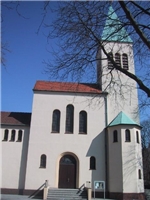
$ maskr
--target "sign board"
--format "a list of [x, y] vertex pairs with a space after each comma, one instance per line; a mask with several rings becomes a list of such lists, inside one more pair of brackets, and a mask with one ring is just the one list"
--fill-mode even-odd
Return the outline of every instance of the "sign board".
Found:
[[105, 198], [105, 181], [98, 180], [100, 181], [94, 181], [94, 200], [95, 198], [95, 190], [103, 190], [104, 192], [104, 200]]

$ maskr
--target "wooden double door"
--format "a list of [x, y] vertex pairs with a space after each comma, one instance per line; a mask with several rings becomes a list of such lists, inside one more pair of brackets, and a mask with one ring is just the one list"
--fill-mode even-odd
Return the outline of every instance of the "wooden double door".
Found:
[[60, 159], [59, 168], [59, 188], [76, 188], [76, 162], [75, 158], [71, 155], [65, 155]]

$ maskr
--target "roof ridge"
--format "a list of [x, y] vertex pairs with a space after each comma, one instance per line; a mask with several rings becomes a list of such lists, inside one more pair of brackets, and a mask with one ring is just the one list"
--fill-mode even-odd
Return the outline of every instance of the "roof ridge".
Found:
[[82, 93], [91, 93], [100, 94], [103, 92], [100, 89], [98, 84], [96, 83], [85, 83], [69, 82], [64, 82], [48, 81], [37, 81], [33, 89], [35, 91], [41, 91], [58, 92], [65, 92]]

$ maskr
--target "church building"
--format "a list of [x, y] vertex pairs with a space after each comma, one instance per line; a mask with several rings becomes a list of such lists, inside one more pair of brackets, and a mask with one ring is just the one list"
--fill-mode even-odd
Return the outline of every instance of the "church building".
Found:
[[[96, 197], [99, 197], [103, 191], [95, 188], [95, 181], [105, 183], [106, 197], [121, 200], [144, 199], [143, 169], [142, 162], [140, 126], [138, 116], [138, 96], [135, 82], [120, 72], [114, 69], [112, 64], [108, 60], [101, 48], [99, 48], [97, 54], [97, 83], [91, 83], [56, 82], [46, 81], [37, 81], [34, 86], [33, 91], [33, 96], [32, 113], [5, 112], [1, 112], [1, 135], [2, 157], [2, 170], [1, 191], [2, 193], [30, 195], [44, 184], [45, 180], [48, 180], [49, 189], [54, 188], [62, 188], [75, 189], [83, 187], [91, 187], [93, 192], [96, 191]], [[112, 7], [110, 6], [104, 29], [101, 38], [107, 52], [115, 59], [116, 63], [124, 69], [134, 73], [133, 42], [123, 27], [120, 31], [120, 23], [118, 18]], [[117, 27], [116, 34], [109, 37]], [[108, 83], [112, 80], [114, 83], [113, 87]], [[119, 22], [113, 25], [115, 20]]]

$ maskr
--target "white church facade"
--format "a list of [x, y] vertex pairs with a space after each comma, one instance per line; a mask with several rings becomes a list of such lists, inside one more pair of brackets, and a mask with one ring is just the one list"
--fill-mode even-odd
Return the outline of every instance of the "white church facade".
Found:
[[[106, 192], [108, 197], [120, 200], [131, 199], [144, 199], [143, 169], [142, 164], [141, 142], [140, 127], [137, 114], [138, 98], [136, 87], [136, 83], [123, 74], [119, 74], [118, 70], [112, 70], [112, 66], [100, 48], [96, 56], [101, 59], [97, 63], [97, 71], [98, 83], [94, 84], [88, 83], [72, 83], [62, 82], [36, 81], [33, 91], [34, 95], [33, 98], [32, 113], [1, 112], [1, 135], [2, 157], [2, 172], [1, 189], [2, 193], [7, 193], [30, 194], [42, 186], [47, 179], [50, 188], [79, 188], [82, 186], [91, 187], [94, 192], [94, 181], [104, 181], [106, 185]], [[104, 41], [107, 52], [110, 52], [123, 68], [134, 73], [134, 66], [132, 42], [128, 35], [123, 41], [115, 38], [110, 41], [106, 41], [106, 36], [107, 30], [104, 29], [102, 40]], [[112, 89], [109, 85], [105, 91], [104, 91], [111, 77], [106, 75], [111, 69], [112, 71], [114, 80], [118, 83]], [[101, 195], [101, 191], [97, 191], [97, 197]], [[116, 17], [115, 12], [111, 17]], [[111, 7], [109, 12], [113, 12]], [[110, 23], [110, 18], [106, 23]]]

